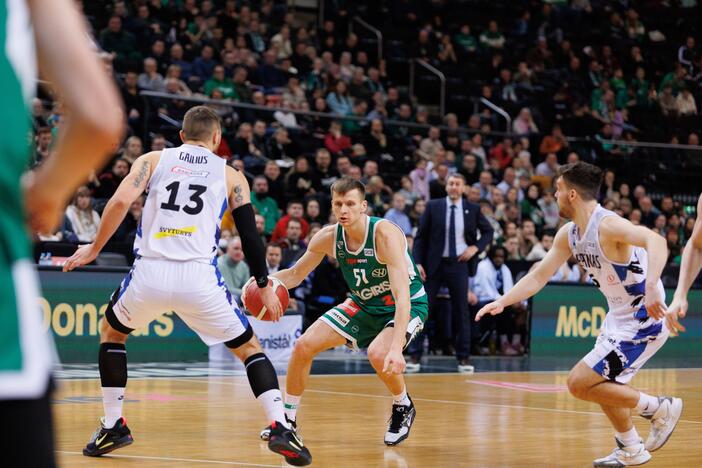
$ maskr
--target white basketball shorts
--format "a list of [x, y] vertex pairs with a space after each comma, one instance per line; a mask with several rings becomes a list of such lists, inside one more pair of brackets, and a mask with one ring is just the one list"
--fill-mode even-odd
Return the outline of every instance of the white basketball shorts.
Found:
[[[153, 320], [166, 312], [173, 311], [208, 345], [234, 341], [238, 338], [252, 334], [248, 320], [232, 298], [220, 274], [215, 265], [195, 262], [184, 262], [161, 259], [138, 258], [118, 289], [113, 295], [105, 317], [115, 329], [124, 333], [147, 326]], [[116, 317], [118, 323], [112, 323]]]
[[627, 384], [647, 361], [663, 346], [669, 335], [669, 331], [663, 321], [657, 321], [635, 331], [619, 332], [608, 332], [604, 327], [597, 339], [594, 348], [583, 358], [584, 362], [596, 372], [607, 379], [623, 384]]

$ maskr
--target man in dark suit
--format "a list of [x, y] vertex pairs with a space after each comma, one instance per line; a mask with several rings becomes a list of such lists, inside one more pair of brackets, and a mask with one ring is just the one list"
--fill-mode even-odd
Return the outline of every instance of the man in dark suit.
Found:
[[[468, 278], [475, 273], [478, 259], [478, 254], [490, 246], [493, 236], [493, 229], [487, 219], [481, 214], [479, 205], [471, 203], [464, 199], [465, 179], [462, 174], [451, 174], [446, 183], [447, 197], [429, 201], [425, 211], [421, 218], [414, 244], [413, 255], [425, 285], [429, 300], [430, 312], [435, 308], [437, 291], [444, 283], [448, 288], [450, 294], [459, 372], [470, 373], [475, 369], [469, 364], [471, 328], [471, 322], [468, 306]], [[409, 352], [412, 359], [407, 364], [408, 371], [418, 372], [423, 340], [413, 340], [417, 344], [410, 347]], [[477, 232], [481, 232], [478, 240]]]

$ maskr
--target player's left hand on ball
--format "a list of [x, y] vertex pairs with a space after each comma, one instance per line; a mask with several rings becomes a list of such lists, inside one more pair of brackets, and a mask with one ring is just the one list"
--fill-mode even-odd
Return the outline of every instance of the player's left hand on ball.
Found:
[[265, 306], [271, 317], [272, 321], [276, 322], [279, 321], [283, 314], [282, 306], [278, 297], [275, 293], [272, 287], [268, 286], [264, 288], [260, 288], [260, 294], [263, 305]]
[[79, 246], [75, 253], [64, 263], [63, 267], [63, 271], [66, 272], [73, 270], [77, 267], [85, 265], [91, 263], [97, 256], [99, 252], [94, 250], [94, 244], [88, 244]]
[[401, 349], [400, 351], [391, 349], [386, 355], [384, 363], [383, 372], [389, 374], [394, 374], [398, 375], [403, 373], [406, 367], [406, 363], [403, 355]]
[[646, 290], [645, 303], [644, 304], [648, 315], [653, 318], [658, 320], [664, 318], [667, 309], [659, 291], [657, 286], [649, 288], [647, 284]]

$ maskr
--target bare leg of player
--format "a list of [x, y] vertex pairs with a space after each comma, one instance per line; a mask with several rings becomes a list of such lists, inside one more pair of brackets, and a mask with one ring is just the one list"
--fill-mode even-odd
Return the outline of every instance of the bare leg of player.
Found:
[[[286, 380], [285, 405], [284, 403], [286, 421], [297, 431], [296, 415], [310, 372], [313, 358], [321, 352], [345, 344], [347, 340], [340, 335], [325, 323], [318, 320], [310, 326], [302, 336], [296, 341], [291, 358], [288, 365]], [[268, 440], [270, 431], [266, 427], [260, 434], [261, 440]]]
[[296, 420], [296, 413], [309, 376], [313, 359], [322, 351], [342, 345], [346, 343], [346, 339], [340, 335], [324, 322], [318, 320], [309, 327], [301, 337], [297, 340], [288, 366], [286, 380], [285, 411], [287, 418], [294, 424]]
[[[585, 362], [581, 361], [571, 371], [568, 377], [568, 387], [572, 395], [582, 400], [598, 403], [608, 417], [616, 432], [615, 439], [618, 447], [608, 456], [594, 461], [594, 466], [626, 466], [646, 463], [651, 457], [649, 451], [657, 450], [665, 443], [673, 430], [682, 410], [682, 402], [678, 399], [652, 396], [639, 391], [632, 387], [605, 379], [590, 368]], [[632, 409], [645, 418], [660, 421], [652, 426], [652, 430], [645, 444], [637, 432], [631, 419]]]
[[368, 359], [379, 377], [393, 395], [393, 406], [389, 426], [383, 441], [388, 445], [397, 445], [408, 437], [413, 422], [416, 415], [416, 410], [406, 390], [404, 375], [389, 374], [383, 372], [385, 358], [392, 343], [394, 330], [391, 326], [383, 330], [373, 341], [368, 348]]

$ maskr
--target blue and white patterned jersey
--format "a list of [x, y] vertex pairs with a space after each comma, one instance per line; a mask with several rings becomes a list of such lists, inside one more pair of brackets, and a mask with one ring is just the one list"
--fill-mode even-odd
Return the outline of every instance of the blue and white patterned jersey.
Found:
[[148, 192], [134, 245], [135, 253], [143, 257], [183, 261], [212, 262], [215, 257], [221, 230], [221, 220], [228, 205], [225, 166], [225, 160], [203, 147], [186, 144], [179, 147], [163, 150], [149, 182]]
[[[576, 224], [571, 222], [568, 226], [568, 242], [574, 257], [583, 268], [592, 281], [600, 290], [607, 299], [609, 311], [602, 327], [603, 333], [623, 336], [627, 339], [645, 339], [650, 336], [659, 334], [663, 322], [649, 317], [644, 305], [646, 276], [648, 267], [648, 258], [646, 249], [633, 245], [628, 263], [623, 264], [614, 262], [608, 259], [602, 250], [599, 238], [599, 225], [605, 217], [618, 215], [598, 204], [589, 221], [585, 232], [581, 234]], [[665, 297], [665, 292], [660, 279], [657, 286], [662, 296]], [[649, 331], [642, 334], [645, 329]]]

